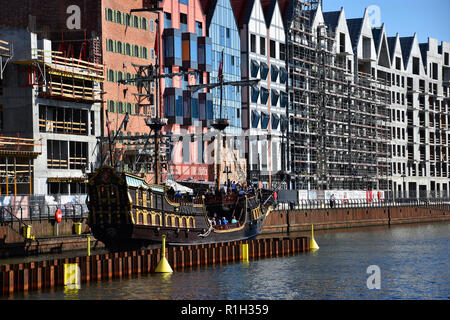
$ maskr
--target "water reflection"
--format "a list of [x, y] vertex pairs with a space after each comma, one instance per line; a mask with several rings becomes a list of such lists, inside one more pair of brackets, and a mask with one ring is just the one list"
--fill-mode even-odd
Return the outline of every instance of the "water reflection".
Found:
[[[85, 284], [77, 291], [66, 291], [58, 289], [25, 295], [17, 295], [15, 299], [139, 299], [162, 300], [170, 299], [175, 300], [184, 299], [197, 300], [208, 299], [231, 300], [235, 299], [252, 300], [342, 299], [446, 299], [450, 297], [449, 257], [450, 233], [450, 223], [440, 223], [425, 225], [413, 225], [390, 228], [380, 228], [354, 229], [349, 231], [315, 232], [315, 239], [320, 247], [318, 251], [277, 258], [177, 270], [172, 274], [156, 274], [136, 276], [115, 280]], [[366, 285], [368, 276], [366, 268], [371, 265], [379, 265], [381, 272], [381, 290], [369, 290]]]

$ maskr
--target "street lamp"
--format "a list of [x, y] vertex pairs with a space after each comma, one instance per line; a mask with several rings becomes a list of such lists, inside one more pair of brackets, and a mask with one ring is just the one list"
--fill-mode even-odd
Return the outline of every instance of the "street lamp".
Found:
[[403, 192], [403, 198], [405, 198], [406, 191], [405, 193], [406, 186], [405, 183], [406, 174], [404, 172], [401, 176], [403, 180], [402, 190]]

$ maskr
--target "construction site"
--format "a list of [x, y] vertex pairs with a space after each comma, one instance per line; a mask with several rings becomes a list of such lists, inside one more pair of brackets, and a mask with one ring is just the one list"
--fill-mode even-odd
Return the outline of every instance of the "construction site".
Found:
[[[55, 47], [61, 47], [40, 35], [21, 28], [1, 29], [0, 33], [8, 43], [14, 43], [15, 50], [8, 56], [2, 53], [3, 64], [9, 63], [2, 68], [2, 76], [5, 87], [0, 98], [2, 109], [2, 158], [2, 194], [36, 195], [55, 194], [78, 194], [86, 192], [85, 173], [95, 166], [97, 162], [96, 149], [97, 137], [100, 133], [100, 105], [102, 98], [103, 65], [66, 56], [65, 52], [56, 51]], [[11, 183], [18, 184], [13, 189]]]
[[290, 121], [288, 137], [289, 145], [287, 152], [288, 166], [295, 179], [295, 187], [299, 189], [334, 190], [388, 190], [388, 177], [390, 173], [388, 110], [390, 96], [386, 79], [376, 79], [371, 73], [370, 60], [355, 61], [351, 48], [346, 47], [345, 35], [337, 35], [317, 16], [321, 1], [293, 1], [292, 19], [287, 34], [290, 103], [288, 113]]

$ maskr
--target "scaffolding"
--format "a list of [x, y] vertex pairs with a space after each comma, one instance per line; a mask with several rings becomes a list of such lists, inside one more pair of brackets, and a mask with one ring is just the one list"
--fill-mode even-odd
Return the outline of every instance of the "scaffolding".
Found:
[[32, 182], [34, 169], [33, 160], [42, 153], [42, 140], [10, 137], [0, 137], [0, 196], [8, 195], [27, 194], [33, 194]]
[[294, 179], [295, 188], [304, 189], [329, 190], [345, 189], [349, 190], [388, 189], [388, 177], [390, 169], [388, 114], [388, 108], [390, 96], [386, 82], [363, 72], [359, 69], [352, 72], [352, 64], [343, 50], [336, 50], [335, 34], [324, 25], [320, 25], [313, 30], [311, 26], [313, 17], [319, 1], [303, 1], [295, 0], [293, 6], [293, 12], [289, 30], [287, 34], [288, 46], [289, 89], [290, 98], [289, 109], [288, 157], [291, 175]]
[[7, 42], [0, 39], [0, 95], [3, 94], [3, 83], [4, 73], [7, 65], [11, 60], [13, 57], [13, 48], [12, 44]]
[[64, 57], [62, 52], [33, 49], [31, 60], [19, 61], [15, 61], [14, 63], [23, 67], [21, 70], [22, 76], [22, 86], [38, 86], [39, 90], [39, 96], [51, 99], [66, 100], [88, 103], [102, 102], [102, 91], [100, 83], [104, 81], [104, 66], [100, 64], [90, 62], [78, 59]]

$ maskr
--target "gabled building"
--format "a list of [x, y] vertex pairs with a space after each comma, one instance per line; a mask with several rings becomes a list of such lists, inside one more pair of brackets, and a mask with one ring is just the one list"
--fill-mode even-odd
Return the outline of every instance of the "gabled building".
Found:
[[287, 79], [287, 71], [285, 65], [285, 37], [283, 20], [277, 1], [264, 1], [254, 0], [246, 3], [242, 6], [241, 2], [231, 1], [237, 18], [241, 36], [242, 76], [244, 80], [260, 79], [259, 85], [255, 87], [247, 87], [242, 89], [242, 127], [248, 137], [245, 148], [248, 167], [248, 179], [254, 181], [260, 181], [264, 187], [271, 187], [277, 180], [276, 174], [281, 168], [281, 134], [287, 125], [286, 113], [287, 101], [286, 83]]

